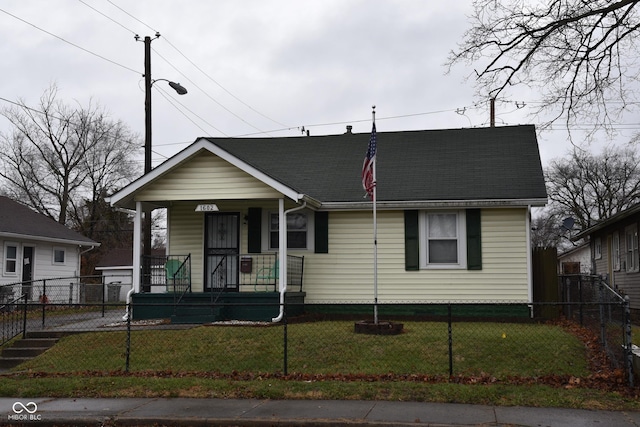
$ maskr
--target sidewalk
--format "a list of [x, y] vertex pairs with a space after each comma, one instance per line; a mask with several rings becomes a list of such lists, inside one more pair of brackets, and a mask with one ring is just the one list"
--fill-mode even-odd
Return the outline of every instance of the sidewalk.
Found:
[[551, 408], [536, 408], [409, 402], [365, 401], [277, 400], [233, 399], [145, 398], [102, 399], [36, 398], [0, 398], [0, 425], [67, 426], [164, 426], [339, 426], [441, 426], [494, 426], [577, 427], [640, 426], [640, 412], [597, 411]]

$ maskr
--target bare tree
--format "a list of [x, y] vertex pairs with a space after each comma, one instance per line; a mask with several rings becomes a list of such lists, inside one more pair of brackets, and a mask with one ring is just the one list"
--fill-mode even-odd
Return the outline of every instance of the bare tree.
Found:
[[32, 109], [20, 101], [17, 106], [4, 109], [0, 112], [13, 126], [10, 134], [0, 134], [0, 175], [8, 184], [5, 190], [12, 197], [22, 201], [38, 211], [64, 224], [76, 226], [85, 219], [87, 206], [97, 206], [100, 198], [131, 180], [139, 172], [132, 158], [141, 146], [136, 137], [122, 122], [113, 122], [102, 109], [92, 105], [71, 107], [56, 99], [57, 89], [54, 84], [42, 95], [38, 109]]
[[637, 62], [640, 22], [637, 8], [640, 0], [549, 0], [537, 1], [507, 0], [473, 0], [474, 12], [470, 29], [466, 32], [456, 51], [452, 51], [446, 64], [450, 67], [462, 63], [474, 65], [479, 95], [485, 98], [496, 98], [512, 85], [524, 85], [531, 87], [543, 98], [537, 113], [548, 111], [553, 113], [550, 123], [563, 117], [567, 126], [586, 119], [594, 128], [605, 126], [611, 127], [612, 121], [629, 107], [629, 102], [638, 100], [631, 84], [640, 74]]
[[627, 208], [640, 201], [640, 159], [636, 151], [631, 147], [623, 148], [610, 147], [603, 150], [599, 156], [576, 148], [569, 158], [552, 161], [545, 172], [550, 203], [549, 210], [555, 218], [573, 217], [577, 229], [584, 229]]

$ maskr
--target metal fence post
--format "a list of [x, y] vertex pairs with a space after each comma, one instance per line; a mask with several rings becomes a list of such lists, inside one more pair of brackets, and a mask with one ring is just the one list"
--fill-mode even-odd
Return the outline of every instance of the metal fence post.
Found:
[[22, 338], [24, 339], [26, 338], [27, 328], [27, 310], [28, 296], [25, 292], [22, 296], [23, 302], [23, 319], [22, 317], [23, 323], [23, 334]]
[[630, 299], [628, 295], [624, 297], [623, 307], [624, 311], [624, 332], [625, 354], [625, 365], [628, 375], [628, 383], [630, 387], [634, 387], [634, 376], [633, 357], [634, 357], [632, 349], [632, 325], [631, 320]]
[[288, 324], [286, 312], [286, 305], [283, 305], [283, 319], [284, 323], [283, 332], [284, 337], [283, 350], [283, 371], [284, 375], [288, 375]]
[[125, 372], [129, 373], [130, 365], [131, 339], [131, 328], [132, 306], [133, 302], [129, 302], [131, 303], [127, 305], [127, 317], [126, 321], [127, 323], [126, 344], [126, 348], [125, 355], [126, 353], [125, 368]]
[[449, 362], [449, 377], [453, 376], [453, 359], [452, 336], [452, 307], [450, 302], [448, 305], [448, 340]]
[[41, 297], [42, 309], [42, 328], [46, 327], [45, 326], [45, 321], [46, 303], [47, 299], [46, 292], [46, 279], [43, 279], [43, 292]]
[[105, 294], [106, 288], [105, 290], [106, 284], [106, 278], [103, 274], [101, 280], [102, 288], [102, 317], [105, 317]]
[[603, 348], [607, 349], [606, 327], [605, 316], [605, 312], [604, 303], [605, 305], [604, 296], [604, 286], [603, 281], [601, 276], [599, 279], [599, 305], [600, 325], [601, 341]]

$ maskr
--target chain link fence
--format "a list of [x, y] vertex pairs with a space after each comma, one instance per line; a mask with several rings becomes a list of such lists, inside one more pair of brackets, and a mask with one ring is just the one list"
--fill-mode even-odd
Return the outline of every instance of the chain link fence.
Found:
[[[232, 304], [197, 304], [190, 307], [219, 317], [198, 323], [182, 323], [166, 316], [137, 318], [135, 313], [176, 312], [175, 304], [136, 304], [110, 300], [108, 282], [89, 283], [88, 279], [30, 284], [33, 289], [47, 289], [42, 300], [35, 291], [27, 301], [20, 297], [7, 300], [2, 306], [2, 328], [12, 329], [6, 335], [4, 349], [11, 347], [13, 337], [52, 336], [59, 340], [54, 349], [25, 360], [12, 369], [59, 372], [92, 371], [246, 373], [251, 376], [263, 373], [278, 373], [291, 375], [359, 377], [392, 375], [398, 377], [427, 376], [489, 376], [497, 379], [557, 376], [582, 378], [592, 373], [589, 358], [585, 353], [585, 337], [591, 337], [602, 346], [613, 369], [625, 369], [629, 385], [634, 385], [628, 302], [596, 278], [570, 279], [562, 277], [561, 288], [565, 301], [551, 303], [475, 304], [378, 304], [379, 324], [372, 323], [374, 306], [370, 304], [286, 304], [284, 321], [274, 323], [264, 313], [276, 315], [280, 310], [279, 304], [242, 303], [248, 313], [261, 313], [262, 320], [227, 318], [223, 313], [238, 312]], [[18, 283], [12, 295], [18, 294]]]
[[[632, 337], [632, 329], [629, 299], [610, 287], [606, 281], [600, 276], [586, 275], [564, 275], [559, 277], [559, 290], [561, 294], [562, 306], [562, 315], [567, 319], [573, 321], [597, 334], [601, 345], [612, 363], [612, 367], [619, 369], [626, 369], [631, 373], [633, 368]], [[628, 381], [633, 381], [632, 376]]]

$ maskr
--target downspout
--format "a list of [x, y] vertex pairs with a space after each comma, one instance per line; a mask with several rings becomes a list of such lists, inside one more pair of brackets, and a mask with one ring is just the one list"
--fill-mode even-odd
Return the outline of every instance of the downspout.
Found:
[[287, 286], [286, 277], [287, 279], [287, 239], [286, 216], [290, 213], [306, 208], [307, 202], [303, 200], [303, 205], [284, 211], [284, 199], [279, 199], [279, 228], [280, 232], [279, 241], [280, 248], [279, 253], [279, 271], [280, 293], [280, 310], [277, 317], [272, 318], [272, 322], [275, 323], [280, 322], [284, 316], [284, 310], [285, 294]]
[[141, 240], [142, 214], [142, 202], [136, 202], [136, 207], [134, 219], [133, 253], [132, 287], [126, 297], [126, 311], [122, 319], [125, 321], [128, 320], [129, 314], [129, 306], [132, 294], [139, 291], [140, 287], [141, 247], [142, 238]]

